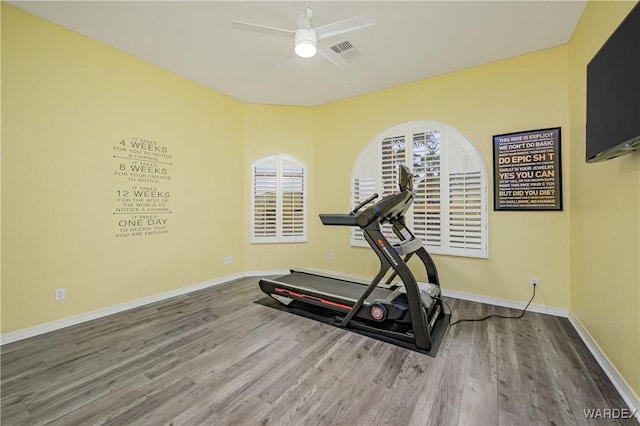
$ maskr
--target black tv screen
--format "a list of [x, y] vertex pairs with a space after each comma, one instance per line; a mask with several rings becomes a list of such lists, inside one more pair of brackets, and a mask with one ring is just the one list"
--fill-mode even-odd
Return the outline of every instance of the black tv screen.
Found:
[[605, 43], [587, 66], [587, 112], [586, 135], [586, 162], [595, 162], [610, 159], [630, 152], [640, 147], [640, 3], [638, 3]]

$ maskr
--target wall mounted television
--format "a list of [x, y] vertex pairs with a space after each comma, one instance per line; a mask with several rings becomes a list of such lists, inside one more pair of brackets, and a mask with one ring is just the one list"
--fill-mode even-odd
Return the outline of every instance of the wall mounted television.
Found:
[[631, 11], [590, 62], [587, 67], [587, 112], [586, 135], [586, 162], [591, 163], [611, 159], [640, 149], [640, 1]]

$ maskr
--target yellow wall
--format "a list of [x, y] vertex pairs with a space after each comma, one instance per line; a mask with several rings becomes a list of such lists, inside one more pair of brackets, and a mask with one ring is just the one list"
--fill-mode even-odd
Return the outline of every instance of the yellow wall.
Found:
[[571, 139], [571, 247], [571, 271], [570, 304], [571, 310], [623, 376], [635, 393], [640, 396], [640, 152], [600, 163], [590, 164], [585, 163], [586, 87], [586, 65], [635, 4], [634, 2], [590, 2], [570, 42], [569, 56]]
[[[459, 129], [478, 146], [485, 160], [489, 177], [489, 260], [434, 255], [443, 288], [494, 297], [525, 301], [532, 295], [528, 277], [535, 276], [541, 280], [536, 303], [567, 309], [569, 305], [569, 203], [565, 196], [565, 212], [492, 212], [492, 135], [518, 131], [562, 126], [565, 195], [568, 190], [568, 108], [567, 50], [564, 46], [422, 81], [318, 107], [314, 115], [315, 145], [315, 203], [321, 213], [349, 211], [350, 170], [363, 147], [380, 132], [398, 123], [420, 119], [441, 121]], [[379, 262], [371, 250], [349, 247], [349, 229], [340, 227], [326, 227], [314, 222], [318, 237], [315, 247], [316, 265], [322, 268], [372, 276], [377, 270]], [[329, 252], [335, 253], [334, 261], [329, 260]]]
[[[585, 65], [634, 4], [627, 2], [590, 2], [570, 44], [314, 108], [246, 105], [2, 3], [2, 334], [13, 331], [243, 271], [309, 266], [371, 276], [377, 270], [377, 258], [368, 250], [350, 247], [348, 228], [321, 226], [317, 213], [349, 211], [350, 170], [363, 147], [379, 132], [404, 121], [426, 119], [442, 121], [464, 132], [479, 148], [489, 168], [489, 201], [492, 197], [492, 135], [539, 128], [562, 126], [564, 212], [489, 212], [489, 259], [435, 256], [443, 288], [524, 302], [530, 296], [529, 276], [538, 276], [541, 284], [535, 303], [572, 310], [635, 391], [640, 394], [640, 163], [639, 154], [592, 165], [584, 164]], [[307, 164], [309, 173], [309, 243], [265, 245], [249, 244], [249, 164], [258, 157], [277, 152], [295, 156]], [[168, 148], [171, 155], [170, 180], [160, 188], [171, 192], [169, 234], [146, 237], [117, 238], [118, 228], [113, 213], [118, 204], [116, 191], [123, 189], [123, 180], [113, 174], [120, 163], [113, 156], [119, 141], [135, 137], [151, 139]], [[54, 289], [66, 287], [67, 300], [54, 302]], [[232, 265], [222, 265], [222, 256], [234, 256]]]
[[[2, 244], [0, 243], [0, 334], [2, 331], [2, 293], [1, 289], [2, 277]], [[2, 148], [2, 120], [0, 116], [0, 191], [2, 187]], [[3, 213], [2, 206], [2, 198], [0, 192], [0, 242], [2, 241], [2, 225], [1, 227]], [[2, 39], [2, 12], [4, 8], [0, 7], [0, 46]], [[2, 111], [2, 86], [0, 83], [0, 111]], [[1, 69], [2, 59], [0, 54], [0, 81], [2, 81], [2, 73]]]
[[[4, 333], [195, 284], [243, 270], [242, 215], [245, 205], [243, 191], [231, 182], [244, 183], [242, 103], [2, 3], [2, 11], [2, 329]], [[174, 213], [157, 216], [167, 219], [168, 234], [124, 238], [115, 236], [119, 231], [117, 221], [126, 216], [112, 215], [118, 204], [117, 191], [127, 189], [127, 179], [114, 175], [121, 162], [128, 168], [130, 161], [112, 158], [120, 141], [136, 137], [155, 141], [172, 155], [167, 174], [172, 179], [154, 187], [170, 194], [168, 204]], [[66, 300], [54, 302], [54, 289], [66, 288]], [[222, 257], [231, 254], [236, 262], [223, 266]]]
[[[250, 189], [251, 163], [257, 159], [266, 155], [279, 153], [290, 155], [305, 163], [307, 167], [308, 188], [307, 205], [308, 211], [312, 211], [315, 201], [313, 189], [314, 166], [313, 159], [313, 117], [311, 108], [274, 106], [247, 104], [244, 108], [244, 123], [245, 145], [244, 163], [245, 187], [245, 212], [244, 233], [246, 270], [255, 271], [312, 267], [313, 263], [311, 248], [312, 234], [308, 233], [308, 243], [264, 244], [250, 243]], [[315, 218], [311, 215], [307, 220], [312, 223]]]

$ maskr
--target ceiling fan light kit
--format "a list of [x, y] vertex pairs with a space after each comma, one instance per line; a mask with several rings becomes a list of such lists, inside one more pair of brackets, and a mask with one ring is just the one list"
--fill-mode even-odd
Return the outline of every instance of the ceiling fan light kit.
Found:
[[310, 58], [316, 55], [317, 49], [316, 47], [317, 43], [317, 37], [316, 33], [312, 30], [304, 29], [298, 29], [295, 34], [295, 52], [299, 57], [306, 58]]
[[314, 14], [312, 9], [306, 6], [306, 1], [293, 0], [293, 7], [296, 24], [296, 31], [291, 30], [237, 21], [232, 21], [232, 28], [240, 30], [258, 32], [274, 35], [294, 38], [294, 44], [293, 49], [296, 55], [303, 58], [312, 58], [318, 53], [339, 68], [343, 68], [349, 65], [346, 60], [327, 45], [318, 41], [320, 40], [376, 25], [376, 21], [373, 17], [364, 15], [345, 19], [340, 21], [318, 27], [311, 27], [310, 19]]

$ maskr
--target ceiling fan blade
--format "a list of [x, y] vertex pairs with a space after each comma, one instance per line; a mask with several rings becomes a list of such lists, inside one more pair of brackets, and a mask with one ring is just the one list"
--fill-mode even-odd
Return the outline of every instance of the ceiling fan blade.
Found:
[[314, 29], [319, 39], [322, 39], [357, 30], [373, 26], [377, 24], [375, 17], [368, 15], [362, 15], [356, 17], [348, 18], [344, 20], [318, 27]]
[[292, 2], [294, 11], [294, 15], [296, 20], [296, 25], [297, 29], [303, 28], [307, 29], [311, 29], [310, 22], [310, 17], [308, 13], [308, 7], [305, 0], [293, 0]]
[[248, 31], [270, 34], [280, 36], [291, 37], [295, 35], [295, 31], [272, 27], [254, 24], [236, 21], [232, 21], [232, 28], [234, 29]]
[[284, 66], [289, 64], [294, 58], [295, 57], [294, 48], [293, 44], [289, 50], [276, 62], [276, 66], [279, 68], [284, 68]]
[[328, 60], [340, 68], [344, 68], [349, 66], [349, 63], [345, 59], [323, 43], [317, 42], [317, 51]]

